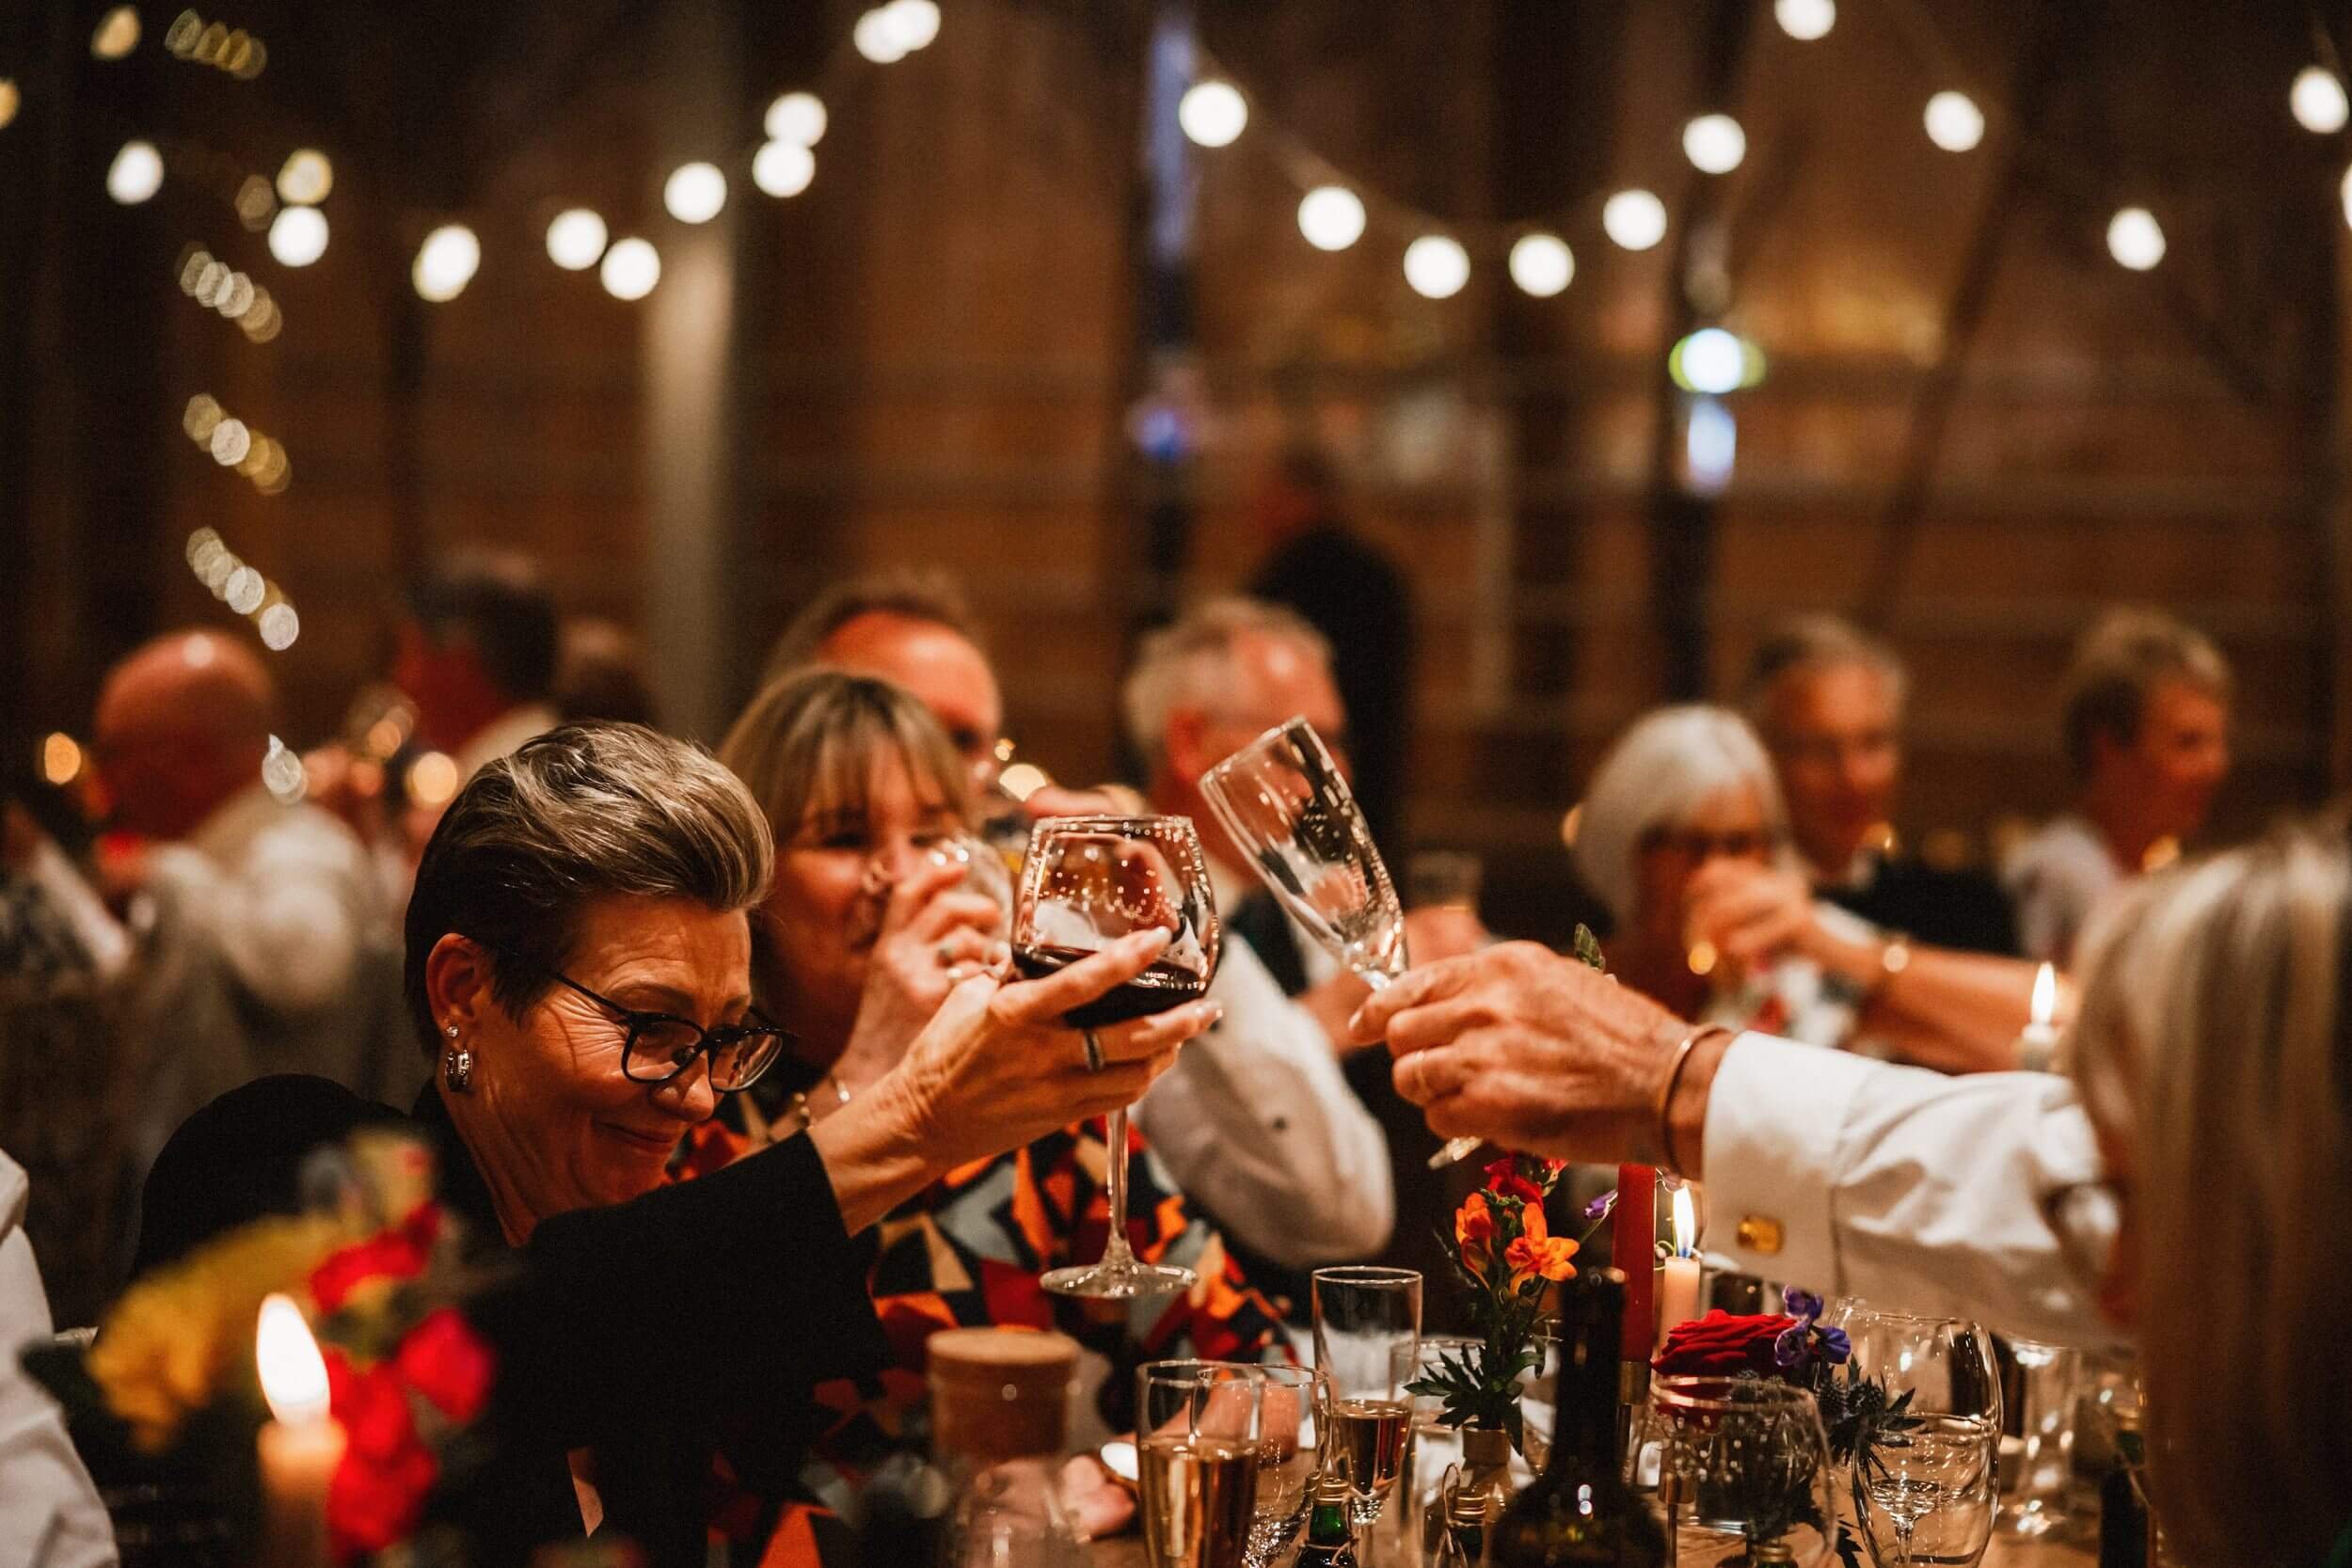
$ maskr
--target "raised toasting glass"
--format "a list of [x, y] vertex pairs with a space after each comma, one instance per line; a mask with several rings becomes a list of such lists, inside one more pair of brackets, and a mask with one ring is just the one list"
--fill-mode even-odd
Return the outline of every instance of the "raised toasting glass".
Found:
[[[1200, 788], [1221, 825], [1285, 911], [1324, 948], [1374, 990], [1382, 989], [1404, 973], [1407, 959], [1403, 913], [1397, 892], [1345, 779], [1323, 740], [1304, 718], [1293, 718], [1216, 765], [1201, 777]], [[1478, 1139], [1454, 1139], [1430, 1161], [1435, 1168], [1474, 1152]]]
[[[1170, 942], [1150, 968], [1104, 995], [1064, 1015], [1066, 1026], [1089, 1032], [1172, 1008], [1203, 995], [1214, 974], [1219, 948], [1219, 924], [1192, 820], [1172, 816], [1043, 818], [1033, 829], [1015, 903], [1011, 941], [1014, 966], [1025, 978], [1042, 977], [1139, 930], [1155, 927], [1170, 931]], [[1107, 1117], [1109, 1235], [1103, 1259], [1096, 1264], [1051, 1271], [1041, 1283], [1057, 1293], [1117, 1299], [1187, 1290], [1198, 1281], [1192, 1270], [1137, 1260], [1127, 1238], [1128, 1118], [1123, 1107]]]
[[1422, 1275], [1414, 1270], [1349, 1266], [1316, 1270], [1311, 1278], [1313, 1333], [1322, 1407], [1318, 1425], [1325, 1465], [1348, 1480], [1354, 1521], [1360, 1528], [1375, 1521], [1402, 1469], [1411, 1431], [1412, 1402], [1404, 1386], [1415, 1374], [1421, 1323]]

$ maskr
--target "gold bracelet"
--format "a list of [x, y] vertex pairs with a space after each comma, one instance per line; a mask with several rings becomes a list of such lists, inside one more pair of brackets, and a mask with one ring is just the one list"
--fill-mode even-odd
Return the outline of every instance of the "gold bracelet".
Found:
[[1686, 1174], [1674, 1149], [1670, 1112], [1674, 1093], [1692, 1051], [1703, 1040], [1714, 1035], [1730, 1036], [1733, 1032], [1722, 1024], [1706, 1024], [1696, 1028], [1679, 1041], [1658, 1095], [1655, 1107], [1660, 1148], [1664, 1158], [1664, 1167], [1679, 1175]]

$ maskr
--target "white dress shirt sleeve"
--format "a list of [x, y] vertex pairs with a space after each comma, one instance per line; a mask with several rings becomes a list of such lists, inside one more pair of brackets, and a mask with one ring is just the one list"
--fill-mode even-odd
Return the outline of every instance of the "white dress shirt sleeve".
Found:
[[253, 837], [236, 864], [224, 867], [200, 851], [179, 845], [155, 850], [157, 875], [176, 882], [214, 933], [220, 953], [250, 993], [275, 1012], [299, 1016], [339, 1001], [349, 989], [361, 953], [373, 891], [361, 845], [330, 818], [305, 819], [313, 808], [291, 808], [282, 818]]
[[23, 1169], [0, 1154], [0, 1563], [43, 1564], [47, 1568], [103, 1568], [119, 1560], [110, 1522], [68, 1434], [60, 1409], [18, 1365], [18, 1351], [52, 1332], [48, 1307], [31, 1246], [20, 1227], [27, 1194]]
[[2074, 1276], [2045, 1216], [2045, 1199], [2059, 1188], [2098, 1179], [2102, 1169], [2092, 1131], [2070, 1081], [2043, 1073], [2004, 1073], [1950, 1077], [1748, 1033], [1728, 1047], [1711, 1087], [1705, 1133], [1710, 1250], [1743, 1271], [1827, 1294], [1855, 1295], [1898, 1309], [1973, 1318], [2021, 1336], [2067, 1343], [2104, 1344], [2116, 1338]]
[[1245, 942], [1230, 941], [1207, 995], [1225, 1008], [1222, 1022], [1184, 1046], [1174, 1067], [1153, 1085], [1135, 1111], [1136, 1124], [1177, 1182], [1245, 1244], [1286, 1265], [1302, 1267], [1374, 1255], [1385, 1246], [1394, 1221], [1393, 1185], [1386, 1139], [1376, 1120], [1350, 1089], [1327, 1039], [1311, 1015], [1287, 996]]

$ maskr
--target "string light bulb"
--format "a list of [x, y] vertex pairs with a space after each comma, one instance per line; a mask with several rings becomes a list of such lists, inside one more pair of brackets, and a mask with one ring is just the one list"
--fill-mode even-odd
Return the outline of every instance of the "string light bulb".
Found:
[[616, 242], [605, 252], [600, 268], [601, 284], [614, 298], [627, 302], [640, 300], [650, 293], [660, 278], [660, 254], [648, 241], [631, 236]]
[[267, 244], [273, 257], [289, 268], [301, 268], [314, 263], [323, 255], [328, 241], [328, 224], [323, 213], [312, 207], [293, 206], [282, 208], [269, 225]]
[[771, 140], [813, 148], [822, 137], [828, 126], [828, 113], [820, 98], [807, 91], [791, 91], [779, 96], [768, 106], [763, 122], [766, 134]]
[[858, 53], [869, 62], [880, 65], [893, 64], [903, 58], [907, 51], [900, 40], [898, 32], [882, 8], [873, 8], [862, 14], [852, 28], [852, 42]]
[[297, 149], [288, 156], [277, 178], [276, 190], [280, 200], [292, 205], [317, 205], [326, 198], [332, 189], [333, 174], [331, 162], [316, 149]]
[[1629, 251], [1645, 251], [1657, 245], [1664, 236], [1669, 223], [1666, 209], [1658, 197], [1645, 189], [1634, 188], [1617, 192], [1605, 202], [1602, 216], [1603, 230], [1613, 243]]
[[108, 194], [117, 202], [126, 206], [142, 204], [152, 198], [159, 190], [164, 178], [164, 166], [159, 152], [152, 144], [144, 140], [132, 140], [122, 145], [110, 165], [105, 182]]
[[1301, 233], [1311, 245], [1329, 253], [1348, 248], [1363, 234], [1367, 217], [1361, 200], [1352, 191], [1338, 185], [1322, 185], [1310, 190], [1302, 198], [1296, 214]]
[[2114, 260], [2127, 269], [2142, 272], [2150, 271], [2161, 262], [2167, 250], [2167, 241], [2157, 219], [2147, 209], [2135, 206], [2119, 210], [2111, 219], [2106, 231], [2107, 245]]
[[2343, 129], [2352, 115], [2352, 102], [2348, 102], [2344, 85], [2333, 71], [2320, 65], [2306, 66], [2295, 78], [2290, 88], [2290, 107], [2295, 119], [2307, 132], [2328, 135]]
[[752, 168], [753, 182], [765, 195], [779, 198], [787, 198], [804, 192], [813, 181], [817, 166], [814, 154], [806, 145], [786, 140], [773, 140], [765, 144], [755, 156]]
[[412, 265], [412, 280], [418, 293], [430, 303], [445, 303], [457, 297], [469, 284], [480, 265], [481, 246], [475, 232], [462, 224], [448, 224], [432, 230], [421, 244]]
[[664, 206], [671, 215], [682, 224], [698, 225], [714, 218], [723, 208], [726, 198], [726, 181], [721, 170], [709, 162], [696, 161], [680, 166], [670, 174], [664, 185]]
[[1744, 132], [1737, 120], [1727, 114], [1712, 113], [1692, 119], [1683, 129], [1682, 144], [1687, 159], [1701, 172], [1712, 175], [1727, 174], [1737, 168], [1744, 159], [1747, 145]]
[[564, 270], [578, 272], [595, 266], [605, 251], [609, 230], [600, 215], [592, 210], [581, 208], [561, 212], [550, 221], [545, 240], [550, 261]]
[[1815, 41], [1826, 36], [1835, 25], [1836, 11], [1835, 0], [1775, 0], [1774, 10], [1775, 20], [1786, 35], [1800, 41]]
[[1573, 252], [1560, 237], [1547, 232], [1534, 232], [1522, 236], [1515, 242], [1508, 255], [1508, 271], [1515, 284], [1531, 296], [1542, 298], [1555, 297], [1568, 286], [1574, 276]]
[[1465, 288], [1471, 271], [1470, 259], [1463, 246], [1450, 236], [1432, 234], [1419, 237], [1408, 245], [1403, 257], [1403, 269], [1409, 286], [1424, 297], [1436, 300], [1450, 298]]
[[1240, 92], [1232, 84], [1215, 79], [1197, 82], [1184, 92], [1178, 104], [1178, 122], [1188, 138], [1204, 148], [1216, 149], [1231, 145], [1242, 133], [1248, 122], [1248, 104]]
[[880, 10], [902, 55], [919, 51], [934, 41], [940, 30], [942, 18], [936, 0], [890, 0]]
[[1974, 150], [1981, 141], [1985, 129], [1985, 119], [1981, 110], [1966, 94], [1954, 90], [1944, 90], [1933, 94], [1927, 103], [1924, 113], [1924, 124], [1927, 135], [1935, 146], [1948, 152], [1961, 153]]

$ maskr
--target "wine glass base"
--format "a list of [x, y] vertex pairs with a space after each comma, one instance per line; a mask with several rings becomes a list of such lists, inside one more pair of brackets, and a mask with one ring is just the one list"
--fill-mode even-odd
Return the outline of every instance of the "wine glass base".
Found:
[[1131, 1299], [1189, 1291], [1199, 1282], [1197, 1274], [1186, 1268], [1132, 1261], [1121, 1263], [1105, 1262], [1056, 1270], [1043, 1275], [1040, 1284], [1045, 1291], [1058, 1294], [1102, 1299]]

